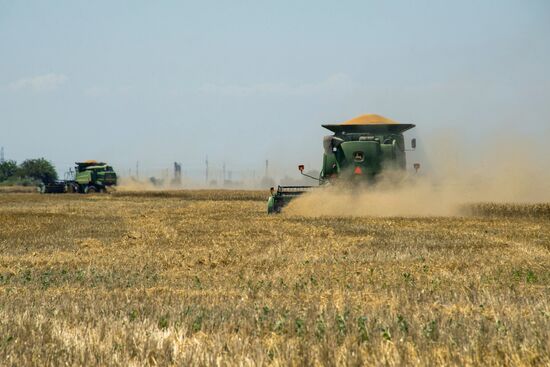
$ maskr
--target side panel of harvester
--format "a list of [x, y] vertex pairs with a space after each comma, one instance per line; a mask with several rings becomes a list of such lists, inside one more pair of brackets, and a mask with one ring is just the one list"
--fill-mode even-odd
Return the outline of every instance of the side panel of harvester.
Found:
[[77, 163], [75, 177], [75, 181], [79, 192], [91, 192], [104, 191], [109, 187], [117, 184], [117, 176], [112, 167], [104, 163], [95, 163], [94, 165], [90, 165], [81, 163]]

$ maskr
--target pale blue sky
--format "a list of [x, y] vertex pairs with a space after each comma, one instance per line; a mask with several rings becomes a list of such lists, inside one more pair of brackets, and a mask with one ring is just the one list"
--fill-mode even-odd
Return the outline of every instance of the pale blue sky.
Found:
[[298, 162], [318, 169], [321, 159], [322, 123], [342, 121], [367, 112], [382, 114], [398, 121], [416, 123], [419, 143], [440, 132], [467, 134], [472, 144], [484, 141], [498, 129], [529, 135], [542, 145], [550, 135], [550, 1], [218, 1], [174, 2], [114, 1], [0, 1], [0, 145], [5, 147], [7, 158], [19, 160], [43, 156], [53, 161], [61, 173], [76, 160], [103, 159], [125, 171], [139, 160], [143, 169], [151, 171], [169, 167], [174, 160], [183, 162], [184, 171], [198, 176], [207, 153], [213, 166], [221, 167], [223, 160], [231, 170], [262, 169], [264, 160], [269, 159], [278, 174], [293, 173]]

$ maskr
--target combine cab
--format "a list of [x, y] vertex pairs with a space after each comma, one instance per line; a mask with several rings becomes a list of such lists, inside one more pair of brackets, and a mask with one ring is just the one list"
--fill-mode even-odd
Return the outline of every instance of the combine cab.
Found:
[[40, 192], [45, 193], [62, 193], [66, 192], [89, 193], [104, 192], [109, 188], [117, 185], [117, 176], [113, 168], [105, 163], [94, 161], [87, 161], [83, 162], [76, 162], [75, 171], [73, 174], [71, 171], [72, 179], [43, 183], [39, 188]]
[[[381, 116], [372, 114], [363, 115], [340, 124], [327, 124], [321, 126], [333, 132], [333, 135], [326, 136], [323, 141], [324, 152], [322, 169], [319, 177], [311, 177], [304, 173], [304, 166], [300, 164], [299, 169], [302, 175], [317, 180], [321, 186], [338, 182], [344, 182], [352, 184], [363, 183], [373, 183], [379, 174], [385, 170], [389, 170], [405, 172], [407, 167], [406, 162], [406, 153], [403, 132], [415, 127], [413, 124], [401, 124]], [[268, 200], [268, 213], [278, 213], [289, 201], [303, 193], [312, 190], [315, 186], [279, 186], [277, 190], [272, 189], [270, 198]], [[412, 139], [411, 144], [412, 148], [416, 148], [416, 140]], [[415, 170], [419, 169], [419, 165], [415, 164]]]

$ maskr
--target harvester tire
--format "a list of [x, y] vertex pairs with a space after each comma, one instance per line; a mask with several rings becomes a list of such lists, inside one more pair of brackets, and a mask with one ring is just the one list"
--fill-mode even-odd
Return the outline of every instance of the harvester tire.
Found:
[[97, 191], [96, 187], [92, 185], [91, 185], [86, 188], [86, 193], [89, 194], [95, 194]]

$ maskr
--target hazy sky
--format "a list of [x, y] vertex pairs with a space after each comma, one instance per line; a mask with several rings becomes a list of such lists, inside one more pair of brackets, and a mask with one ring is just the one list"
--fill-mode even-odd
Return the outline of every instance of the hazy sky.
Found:
[[294, 173], [299, 162], [319, 169], [322, 151], [321, 137], [327, 133], [319, 124], [339, 122], [363, 113], [378, 113], [399, 121], [416, 123], [419, 143], [441, 131], [466, 136], [470, 144], [486, 141], [496, 130], [525, 134], [543, 145], [550, 135], [550, 2], [546, 1], [202, 1], [179, 1], [0, 1], [0, 145], [5, 147], [6, 157], [17, 160], [42, 156], [54, 162], [61, 173], [76, 160], [93, 159], [106, 160], [125, 172], [139, 160], [142, 169], [152, 172], [181, 160], [185, 173], [199, 175], [207, 154], [213, 167], [221, 167], [223, 161], [234, 171], [256, 169], [259, 173], [268, 158], [277, 174]]

